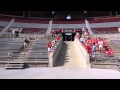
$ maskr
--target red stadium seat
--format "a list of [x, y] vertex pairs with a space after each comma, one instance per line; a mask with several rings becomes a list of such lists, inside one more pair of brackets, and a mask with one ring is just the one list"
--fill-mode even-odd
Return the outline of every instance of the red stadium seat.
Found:
[[114, 55], [114, 52], [113, 51], [109, 51], [110, 55]]
[[92, 40], [89, 40], [89, 44], [92, 44]]
[[110, 52], [106, 51], [104, 53], [106, 56], [110, 54], [108, 53]]
[[90, 40], [87, 40], [87, 42], [88, 44]]
[[112, 51], [112, 48], [107, 49], [110, 51]]

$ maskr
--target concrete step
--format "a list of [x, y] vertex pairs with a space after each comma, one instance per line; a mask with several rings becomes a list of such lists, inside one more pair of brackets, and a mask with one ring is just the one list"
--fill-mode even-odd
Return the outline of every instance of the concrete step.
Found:
[[9, 58], [11, 59], [14, 60], [12, 59], [16, 60], [23, 59], [27, 59], [27, 57], [13, 57]]
[[14, 63], [16, 64], [6, 64], [5, 66], [11, 67], [11, 66], [15, 67], [16, 66], [23, 66], [25, 64], [18, 64]]
[[120, 53], [119, 51], [114, 51], [114, 53]]
[[16, 68], [17, 69], [24, 68], [24, 64], [23, 63], [19, 63], [17, 62], [15, 63], [11, 63], [5, 64], [5, 69], [6, 69], [10, 68], [8, 69], [12, 68], [10, 69]]
[[112, 47], [113, 50], [117, 50], [120, 51], [120, 49], [116, 47]]
[[41, 64], [44, 63], [49, 63], [49, 61], [34, 61], [36, 60], [33, 61], [27, 60], [23, 62], [28, 63], [38, 63], [36, 64], [41, 63]]
[[102, 61], [98, 61], [90, 63], [93, 65], [117, 65], [119, 63], [117, 62], [108, 61], [100, 62]]
[[34, 59], [27, 59], [23, 61], [26, 62], [42, 62], [40, 63], [44, 62], [42, 63], [46, 62], [49, 62], [49, 59], [36, 59], [38, 60]]
[[5, 63], [9, 64], [7, 63], [12, 64], [20, 64], [25, 62], [23, 61], [19, 61], [13, 60], [15, 61], [8, 61]]
[[104, 69], [115, 69], [116, 70], [117, 68], [117, 71], [119, 67], [116, 65], [91, 65], [91, 68], [95, 68]]
[[5, 69], [23, 69], [23, 67], [5, 67]]
[[12, 57], [25, 57], [27, 55], [22, 54], [24, 55], [12, 55]]

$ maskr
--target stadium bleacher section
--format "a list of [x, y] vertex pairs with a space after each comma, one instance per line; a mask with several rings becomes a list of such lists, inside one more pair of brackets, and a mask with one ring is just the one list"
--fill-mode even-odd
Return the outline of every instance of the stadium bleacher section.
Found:
[[[46, 46], [46, 43], [50, 40], [48, 39], [43, 38], [41, 39], [37, 38], [34, 40], [30, 40], [30, 45], [31, 45], [28, 49], [27, 53], [26, 53], [23, 51], [21, 52], [23, 46], [24, 40], [25, 37], [30, 33], [45, 34], [46, 31], [48, 26], [49, 20], [32, 19], [16, 18], [15, 17], [15, 22], [13, 23], [12, 28], [22, 28], [22, 30], [21, 34], [25, 34], [27, 35], [20, 36], [16, 38], [1, 38], [0, 41], [0, 61], [5, 62], [8, 60], [21, 60], [21, 59], [28, 64], [30, 62], [37, 64], [35, 63], [37, 62], [46, 64], [46, 66], [48, 66], [49, 60], [48, 54], [48, 50]], [[120, 20], [120, 19], [119, 15], [118, 17], [113, 17], [99, 18], [95, 18], [91, 20], [88, 19], [89, 22], [93, 32], [94, 32], [95, 35], [97, 33], [102, 34], [100, 33], [107, 34], [111, 34], [112, 36], [112, 32], [119, 33], [118, 29]], [[56, 29], [60, 29], [73, 28], [71, 29], [78, 28], [75, 30], [80, 30], [84, 27], [85, 27], [84, 21], [78, 21], [80, 20], [73, 21], [55, 20], [54, 18], [52, 28]], [[95, 63], [106, 63], [106, 61], [118, 61], [119, 55], [119, 52], [113, 51], [114, 53], [109, 52], [109, 51], [104, 49], [101, 55], [98, 51], [97, 54], [97, 62]], [[2, 28], [6, 26], [12, 18], [10, 18], [0, 17], [0, 27]], [[119, 41], [115, 40], [112, 40], [112, 42], [118, 46], [120, 49], [119, 43], [120, 45]], [[12, 56], [9, 57], [9, 51], [13, 52], [12, 53]], [[91, 41], [93, 40], [94, 41], [95, 39], [95, 38], [91, 38]], [[87, 49], [84, 43], [83, 46]], [[93, 42], [90, 42], [91, 45]], [[87, 50], [87, 51], [91, 52], [88, 50]], [[114, 56], [117, 55], [118, 55], [118, 56]], [[95, 37], [97, 38], [99, 37]], [[113, 50], [115, 50], [114, 48]], [[31, 36], [32, 38], [32, 35]], [[6, 50], [8, 51], [5, 51]]]

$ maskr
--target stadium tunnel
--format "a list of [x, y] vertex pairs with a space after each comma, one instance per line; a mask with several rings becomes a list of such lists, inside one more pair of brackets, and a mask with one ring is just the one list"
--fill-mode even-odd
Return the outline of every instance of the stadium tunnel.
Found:
[[70, 29], [63, 29], [61, 30], [56, 30], [55, 29], [54, 34], [61, 34], [63, 38], [63, 41], [74, 41], [74, 40], [76, 33], [79, 33], [81, 35], [82, 34], [82, 30]]

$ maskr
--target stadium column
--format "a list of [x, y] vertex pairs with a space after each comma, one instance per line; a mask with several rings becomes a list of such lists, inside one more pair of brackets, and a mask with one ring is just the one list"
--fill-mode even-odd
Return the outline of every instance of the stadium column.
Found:
[[117, 15], [117, 10], [116, 12], [116, 17]]
[[112, 11], [110, 11], [110, 16], [112, 16]]
[[49, 62], [48, 67], [53, 67], [53, 55], [52, 54], [54, 53], [50, 54], [49, 58]]
[[25, 17], [25, 11], [23, 11], [23, 17]]
[[30, 13], [30, 11], [24, 11], [24, 17], [27, 18], [31, 15], [29, 15]]

